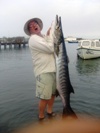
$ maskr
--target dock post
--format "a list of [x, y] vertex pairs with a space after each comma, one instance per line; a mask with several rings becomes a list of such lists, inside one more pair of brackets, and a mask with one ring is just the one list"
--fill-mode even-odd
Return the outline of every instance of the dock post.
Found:
[[12, 44], [13, 43], [9, 44], [9, 49], [12, 49]]
[[27, 44], [23, 43], [23, 47], [26, 47], [26, 45]]
[[0, 43], [0, 51], [1, 49], [1, 41]]
[[6, 49], [7, 44], [5, 42], [4, 45], [4, 49]]
[[21, 48], [21, 44], [20, 43], [18, 44], [19, 48]]
[[14, 43], [14, 48], [16, 48], [16, 43]]

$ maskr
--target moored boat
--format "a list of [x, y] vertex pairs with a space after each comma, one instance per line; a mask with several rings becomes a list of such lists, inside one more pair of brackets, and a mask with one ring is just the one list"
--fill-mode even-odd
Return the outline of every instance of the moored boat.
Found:
[[91, 59], [100, 57], [100, 41], [98, 40], [82, 40], [78, 42], [78, 46], [77, 51], [78, 56], [83, 59]]
[[68, 41], [68, 43], [78, 43], [78, 40], [70, 40], [72, 41]]

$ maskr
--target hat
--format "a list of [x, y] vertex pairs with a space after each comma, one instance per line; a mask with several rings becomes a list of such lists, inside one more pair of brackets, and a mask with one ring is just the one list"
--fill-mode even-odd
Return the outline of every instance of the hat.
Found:
[[40, 27], [42, 31], [43, 25], [43, 23], [41, 19], [37, 18], [33, 18], [29, 20], [25, 23], [24, 28], [24, 32], [28, 35], [30, 36], [31, 35], [28, 29], [28, 26], [30, 22], [35, 21]]

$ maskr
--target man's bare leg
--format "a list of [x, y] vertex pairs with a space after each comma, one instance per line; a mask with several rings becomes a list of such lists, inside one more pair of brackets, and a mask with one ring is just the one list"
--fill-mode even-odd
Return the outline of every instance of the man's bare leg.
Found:
[[52, 96], [50, 100], [48, 100], [47, 107], [47, 113], [52, 113], [53, 111], [53, 106], [55, 98], [55, 96]]
[[45, 100], [41, 99], [39, 103], [39, 118], [44, 118], [45, 116], [44, 117], [46, 107], [48, 102], [48, 100]]
[[39, 103], [39, 118], [44, 118], [45, 116], [44, 117], [46, 107], [47, 105], [47, 113], [52, 113], [53, 109], [54, 99], [55, 101], [55, 96], [52, 96], [50, 100], [45, 100], [41, 99]]

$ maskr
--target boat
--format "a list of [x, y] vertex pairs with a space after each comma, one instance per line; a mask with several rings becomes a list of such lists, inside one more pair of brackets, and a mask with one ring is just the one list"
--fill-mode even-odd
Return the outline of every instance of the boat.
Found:
[[70, 40], [72, 41], [68, 41], [68, 43], [78, 43], [78, 40]]
[[78, 42], [77, 53], [78, 56], [83, 59], [91, 59], [100, 57], [100, 41], [98, 40], [82, 40]]
[[78, 43], [78, 41], [76, 37], [72, 37], [70, 36], [66, 38], [65, 37], [65, 41], [67, 41], [69, 43]]

